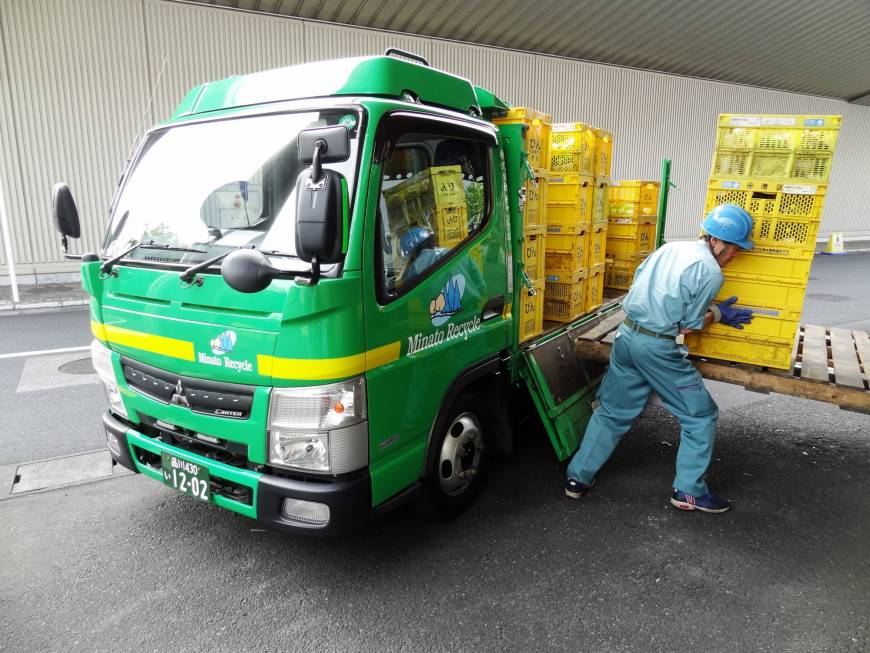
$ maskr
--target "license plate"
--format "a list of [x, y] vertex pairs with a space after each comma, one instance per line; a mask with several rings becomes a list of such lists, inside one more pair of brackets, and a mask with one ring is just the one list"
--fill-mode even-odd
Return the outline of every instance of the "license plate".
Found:
[[162, 453], [162, 465], [163, 479], [165, 484], [191, 497], [204, 501], [210, 501], [210, 478], [208, 470], [203, 466], [166, 453]]

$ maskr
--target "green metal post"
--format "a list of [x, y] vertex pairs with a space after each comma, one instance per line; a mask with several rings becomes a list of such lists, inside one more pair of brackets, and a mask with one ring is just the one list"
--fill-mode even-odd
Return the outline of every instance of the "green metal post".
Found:
[[670, 177], [671, 160], [664, 159], [662, 165], [662, 172], [656, 232], [656, 237], [655, 248], [658, 249], [664, 242], [664, 232], [666, 221], [667, 205], [669, 188], [671, 184]]

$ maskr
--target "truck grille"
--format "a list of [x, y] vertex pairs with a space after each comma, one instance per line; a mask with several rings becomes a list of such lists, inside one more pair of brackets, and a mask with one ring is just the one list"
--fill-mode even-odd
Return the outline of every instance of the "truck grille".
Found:
[[121, 361], [124, 377], [129, 387], [145, 395], [163, 403], [185, 406], [194, 412], [233, 419], [246, 419], [250, 414], [254, 392], [254, 386], [211, 381], [179, 375], [146, 365], [121, 356]]

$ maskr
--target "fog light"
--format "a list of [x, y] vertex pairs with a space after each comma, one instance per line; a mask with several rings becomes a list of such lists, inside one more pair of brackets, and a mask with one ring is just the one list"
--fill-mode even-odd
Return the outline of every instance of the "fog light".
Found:
[[315, 526], [326, 526], [330, 518], [330, 510], [328, 505], [320, 503], [291, 498], [287, 498], [283, 500], [282, 511], [282, 517], [289, 520]]
[[121, 457], [121, 446], [119, 441], [116, 435], [110, 431], [106, 429], [107, 446], [110, 451], [117, 456]]

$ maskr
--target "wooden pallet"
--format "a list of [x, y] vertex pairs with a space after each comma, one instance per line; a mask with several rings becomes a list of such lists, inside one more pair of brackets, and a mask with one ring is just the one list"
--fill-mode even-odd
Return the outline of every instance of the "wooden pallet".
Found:
[[[836, 404], [844, 409], [870, 413], [870, 339], [865, 331], [809, 326], [801, 327], [796, 343], [792, 371], [773, 370], [764, 367], [690, 356], [690, 360], [703, 377], [742, 386], [749, 390], [765, 393], [773, 392]], [[615, 330], [625, 317], [621, 308], [571, 334], [577, 355], [585, 359], [606, 362], [609, 358], [612, 340]]]
[[795, 376], [806, 379], [861, 389], [870, 389], [870, 341], [866, 332], [862, 331], [807, 325], [800, 328], [793, 367]]

